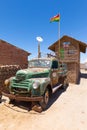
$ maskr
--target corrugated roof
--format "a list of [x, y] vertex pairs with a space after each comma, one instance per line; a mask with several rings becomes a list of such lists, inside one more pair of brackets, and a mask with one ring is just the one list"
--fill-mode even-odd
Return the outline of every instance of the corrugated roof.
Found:
[[53, 51], [55, 51], [55, 45], [59, 43], [59, 40], [60, 40], [61, 43], [61, 40], [66, 40], [67, 41], [72, 40], [78, 43], [80, 48], [80, 52], [81, 52], [85, 53], [86, 51], [87, 44], [78, 40], [66, 35], [64, 35], [64, 36], [54, 43], [50, 46], [47, 48]]

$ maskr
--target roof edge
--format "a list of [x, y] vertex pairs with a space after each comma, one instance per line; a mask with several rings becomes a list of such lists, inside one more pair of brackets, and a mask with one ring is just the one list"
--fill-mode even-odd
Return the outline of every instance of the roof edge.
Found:
[[25, 50], [18, 47], [4, 40], [0, 39], [1, 42], [5, 42], [5, 43], [10, 45], [22, 51], [23, 51], [28, 54], [28, 56], [32, 54], [27, 51], [25, 51]]

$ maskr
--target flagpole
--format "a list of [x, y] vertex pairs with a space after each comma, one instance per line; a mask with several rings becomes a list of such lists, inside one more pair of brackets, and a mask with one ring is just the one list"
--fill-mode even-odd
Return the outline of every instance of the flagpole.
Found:
[[58, 43], [59, 41], [58, 46], [58, 50], [59, 48], [58, 53], [58, 57], [60, 60], [60, 12], [59, 14], [55, 16], [50, 19], [50, 22], [58, 22], [58, 39], [59, 37]]
[[[58, 49], [59, 53], [59, 60], [60, 58], [60, 21], [59, 19], [58, 26], [58, 33], [59, 45], [59, 51]], [[60, 15], [60, 14], [59, 13], [59, 15]]]

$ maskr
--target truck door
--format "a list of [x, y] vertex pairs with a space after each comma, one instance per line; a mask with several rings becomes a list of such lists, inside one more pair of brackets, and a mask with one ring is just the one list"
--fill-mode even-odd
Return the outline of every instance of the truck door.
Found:
[[56, 60], [52, 62], [51, 71], [51, 80], [52, 86], [55, 86], [58, 82], [58, 60], [57, 62]]

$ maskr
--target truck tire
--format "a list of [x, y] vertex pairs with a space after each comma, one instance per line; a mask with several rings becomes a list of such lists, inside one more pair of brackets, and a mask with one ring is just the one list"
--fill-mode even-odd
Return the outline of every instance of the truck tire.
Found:
[[0, 96], [0, 102], [1, 104], [2, 97], [1, 93]]
[[10, 104], [14, 104], [15, 103], [15, 99], [8, 99], [10, 100], [9, 103]]
[[64, 89], [66, 89], [68, 86], [69, 85], [67, 77], [65, 78], [64, 79], [62, 87]]
[[43, 108], [41, 109], [45, 110], [47, 107], [49, 100], [49, 89], [47, 87], [43, 96], [43, 100], [39, 102], [41, 107]]

